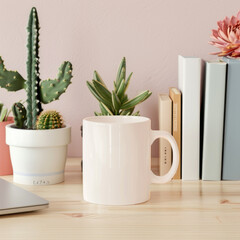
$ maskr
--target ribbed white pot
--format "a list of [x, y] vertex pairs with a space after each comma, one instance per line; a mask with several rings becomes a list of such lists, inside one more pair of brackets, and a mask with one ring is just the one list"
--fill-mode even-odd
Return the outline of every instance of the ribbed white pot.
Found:
[[71, 127], [67, 126], [63, 128], [47, 130], [27, 130], [14, 128], [14, 124], [6, 125], [6, 142], [10, 147], [10, 152], [13, 169], [13, 181], [17, 183], [29, 185], [46, 185], [59, 183], [64, 181], [64, 172], [67, 154], [67, 147], [71, 140]]

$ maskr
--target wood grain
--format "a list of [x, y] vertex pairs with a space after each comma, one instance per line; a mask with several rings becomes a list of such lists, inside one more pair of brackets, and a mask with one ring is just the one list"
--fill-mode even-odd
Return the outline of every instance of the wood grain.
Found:
[[[195, 181], [183, 182], [180, 180], [174, 180], [168, 184], [151, 186], [151, 200], [143, 204], [128, 206], [105, 206], [90, 204], [84, 201], [82, 197], [82, 180], [80, 170], [80, 159], [68, 159], [66, 169], [65, 182], [60, 184], [47, 186], [20, 186], [50, 201], [50, 205], [48, 209], [36, 212], [4, 216], [0, 217], [0, 240], [17, 239], [31, 240], [40, 239], [66, 239], [70, 240], [79, 239], [139, 239], [185, 239], [183, 240], [207, 239], [211, 240], [216, 239], [240, 239], [240, 182], [235, 181], [209, 182]], [[12, 182], [12, 176], [5, 176], [4, 179]]]

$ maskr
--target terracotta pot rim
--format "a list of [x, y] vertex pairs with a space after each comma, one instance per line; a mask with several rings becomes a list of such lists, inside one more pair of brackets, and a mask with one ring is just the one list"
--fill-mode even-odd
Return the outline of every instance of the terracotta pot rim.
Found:
[[0, 124], [10, 124], [14, 123], [14, 118], [13, 117], [9, 117], [8, 116], [7, 121], [0, 122]]

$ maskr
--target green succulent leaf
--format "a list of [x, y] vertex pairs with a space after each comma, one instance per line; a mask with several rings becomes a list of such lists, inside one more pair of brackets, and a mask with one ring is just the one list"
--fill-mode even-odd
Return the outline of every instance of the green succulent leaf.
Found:
[[107, 110], [107, 115], [114, 115], [112, 111], [103, 103], [101, 103], [103, 108], [105, 109], [106, 112]]
[[99, 82], [105, 87], [106, 87], [106, 85], [97, 71], [95, 70], [94, 72], [93, 79]]
[[0, 103], [0, 115], [2, 110], [3, 106], [3, 103]]
[[103, 102], [107, 107], [108, 105], [108, 108], [111, 108], [111, 102], [108, 101], [101, 97], [95, 88], [95, 87], [91, 82], [87, 81], [87, 85], [90, 91], [93, 95], [99, 102]]
[[120, 85], [117, 91], [117, 95], [120, 101], [121, 101], [122, 97], [123, 98], [125, 90], [125, 80], [122, 80]]
[[116, 82], [116, 89], [118, 92], [118, 90], [120, 86], [122, 81], [125, 80], [126, 71], [125, 68], [122, 68], [121, 74], [120, 75], [119, 80], [120, 81]]
[[[116, 83], [117, 87], [120, 83], [119, 83], [121, 79], [122, 69], [124, 68], [126, 71], [126, 61], [125, 57], [124, 57], [121, 62], [119, 67], [116, 79]], [[124, 78], [125, 80], [125, 77]]]
[[140, 116], [140, 112], [138, 111], [134, 113], [133, 112], [132, 116]]
[[92, 81], [95, 88], [99, 96], [104, 99], [110, 103], [111, 103], [111, 92], [101, 83], [95, 80]]
[[0, 113], [0, 122], [3, 122], [6, 118], [6, 117], [8, 110], [7, 108], [3, 108], [1, 112]]
[[131, 72], [127, 79], [126, 83], [125, 84], [125, 91], [124, 94], [128, 88], [130, 81], [130, 80], [132, 76], [133, 72]]
[[118, 115], [120, 107], [121, 107], [121, 103], [117, 95], [113, 90], [112, 92], [112, 101], [116, 116], [117, 115]]
[[152, 93], [147, 90], [143, 92], [138, 95], [134, 98], [128, 101], [121, 106], [122, 109], [128, 109], [134, 107], [138, 104], [142, 102], [148, 98]]
[[121, 103], [122, 101], [122, 104], [126, 103], [128, 100], [128, 95], [126, 93], [123, 97]]
[[98, 101], [102, 101], [102, 99], [98, 94], [94, 87], [94, 86], [91, 82], [87, 81], [87, 86], [92, 94], [95, 96], [93, 97], [96, 97]]
[[0, 56], [0, 87], [3, 88], [4, 88], [9, 91], [17, 91], [25, 88], [25, 79], [16, 71], [10, 71], [5, 68], [4, 62]]
[[95, 116], [102, 116], [102, 114], [97, 112], [94, 112]]
[[108, 112], [104, 107], [101, 101], [99, 104], [102, 116], [103, 115], [108, 115]]
[[121, 115], [131, 115], [133, 112], [135, 108], [134, 106], [133, 108], [131, 108], [126, 110], [122, 110], [120, 114]]

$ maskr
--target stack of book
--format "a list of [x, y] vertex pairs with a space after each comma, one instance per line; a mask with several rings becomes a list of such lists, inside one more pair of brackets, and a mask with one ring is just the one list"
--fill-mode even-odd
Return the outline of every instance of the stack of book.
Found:
[[[239, 95], [238, 91], [240, 88], [240, 60], [226, 59], [219, 61], [212, 62], [208, 61], [204, 61], [199, 58], [187, 57], [179, 56], [178, 63], [178, 88], [170, 88], [169, 95], [160, 94], [159, 99], [159, 129], [172, 133], [178, 144], [181, 158], [179, 169], [174, 178], [186, 180], [197, 180], [201, 178], [204, 180], [240, 180], [240, 118]], [[164, 175], [169, 169], [171, 165], [171, 149], [169, 145], [166, 141], [160, 140], [160, 175]]]
[[[179, 150], [181, 151], [181, 92], [176, 88], [173, 87], [169, 89], [169, 95], [165, 94], [159, 94], [159, 129], [166, 131], [172, 134], [176, 141], [178, 145]], [[172, 152], [171, 147], [167, 140], [163, 139], [160, 139], [159, 144], [159, 172], [161, 176], [166, 174], [169, 170], [171, 166], [172, 160]], [[181, 179], [181, 163], [180, 163], [177, 171], [173, 179]]]

